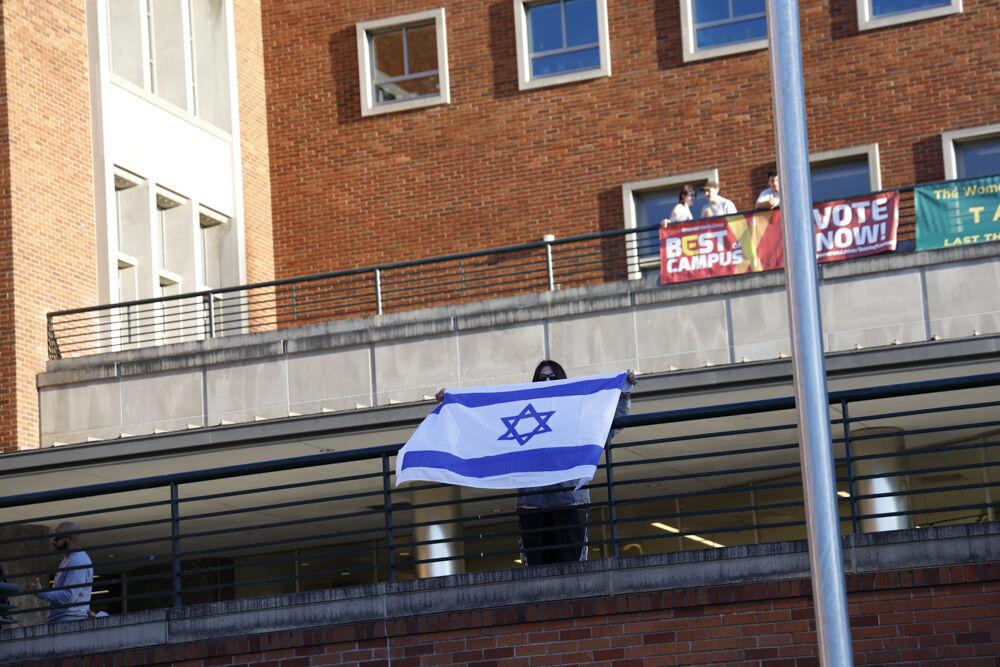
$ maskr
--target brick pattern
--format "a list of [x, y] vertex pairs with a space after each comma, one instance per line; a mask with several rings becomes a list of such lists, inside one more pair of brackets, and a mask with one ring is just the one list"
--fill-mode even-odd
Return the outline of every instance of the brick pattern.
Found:
[[16, 449], [17, 405], [16, 357], [13, 342], [15, 316], [14, 305], [13, 238], [11, 202], [10, 141], [10, 129], [8, 109], [6, 48], [0, 48], [0, 333], [6, 340], [0, 347], [0, 453]]
[[[446, 12], [453, 104], [361, 118], [354, 23], [428, 9], [418, 0], [361, 0], [344, 4], [317, 0], [264, 0], [265, 57], [277, 276], [284, 277], [537, 240], [547, 233], [563, 236], [622, 227], [621, 183], [719, 167], [723, 192], [741, 207], [749, 207], [774, 161], [767, 50], [683, 64], [678, 2], [610, 3], [612, 77], [524, 92], [517, 91], [512, 4], [440, 0]], [[878, 142], [885, 188], [943, 178], [940, 132], [998, 122], [992, 99], [1000, 99], [1000, 72], [994, 52], [981, 47], [1000, 35], [998, 0], [968, 0], [962, 14], [858, 33], [854, 0], [804, 3], [801, 9], [811, 150], [818, 152]], [[956, 86], [964, 72], [975, 72], [973, 86]]]
[[271, 222], [271, 198], [266, 109], [266, 89], [264, 77], [261, 7], [259, 0], [234, 0], [238, 92], [239, 100], [239, 125], [244, 197], [244, 225], [246, 244], [246, 279], [248, 283], [268, 281], [274, 278], [273, 240]]
[[86, 19], [84, 3], [62, 0], [40, 4], [21, 0], [3, 2], [4, 100], [3, 158], [5, 174], [0, 177], [6, 199], [2, 201], [4, 237], [0, 243], [3, 259], [3, 313], [0, 332], [4, 336], [0, 408], [0, 452], [38, 446], [38, 401], [34, 376], [43, 370], [47, 357], [46, 312], [97, 302], [97, 264]]
[[[38, 399], [34, 376], [44, 369], [47, 358], [46, 312], [98, 303], [96, 214], [94, 196], [88, 53], [85, 3], [60, 0], [39, 5], [25, 0], [3, 1], [3, 47], [0, 51], [0, 244], [0, 329], [5, 341], [0, 350], [0, 453], [38, 447]], [[234, 1], [245, 203], [247, 280], [260, 281], [273, 278], [271, 203], [260, 4], [251, 0]]]
[[[168, 646], [35, 664], [39, 667], [107, 666], [155, 664], [189, 667], [241, 666], [294, 667], [337, 664], [358, 667], [417, 667], [444, 665], [471, 667], [541, 667], [551, 665], [602, 665], [608, 667], [649, 667], [661, 665], [723, 665], [752, 667], [801, 667], [818, 665], [810, 582], [804, 579], [721, 587], [680, 590], [422, 616], [403, 619]], [[847, 581], [855, 659], [858, 665], [994, 666], [1000, 662], [1000, 563], [920, 569], [848, 576]]]

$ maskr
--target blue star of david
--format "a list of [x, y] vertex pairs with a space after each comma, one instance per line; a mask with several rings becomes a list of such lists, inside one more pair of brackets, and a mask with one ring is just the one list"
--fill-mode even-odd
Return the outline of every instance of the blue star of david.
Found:
[[[552, 431], [552, 428], [548, 426], [548, 422], [555, 411], [539, 412], [530, 403], [517, 415], [500, 418], [508, 430], [497, 439], [501, 441], [508, 440], [514, 440], [520, 445], [524, 445], [534, 436]], [[537, 424], [530, 432], [520, 433], [517, 429], [519, 421], [533, 418]]]

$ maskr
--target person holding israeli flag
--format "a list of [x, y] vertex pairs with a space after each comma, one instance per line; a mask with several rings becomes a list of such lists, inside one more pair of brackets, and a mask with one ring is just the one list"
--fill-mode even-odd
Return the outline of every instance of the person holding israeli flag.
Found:
[[523, 564], [532, 565], [587, 559], [587, 528], [589, 513], [589, 491], [585, 486], [594, 475], [615, 417], [629, 414], [631, 389], [637, 382], [632, 371], [569, 380], [561, 364], [546, 359], [537, 365], [530, 384], [471, 388], [438, 392], [439, 405], [421, 424], [397, 455], [396, 485], [411, 481], [433, 481], [480, 488], [519, 489], [517, 504]]

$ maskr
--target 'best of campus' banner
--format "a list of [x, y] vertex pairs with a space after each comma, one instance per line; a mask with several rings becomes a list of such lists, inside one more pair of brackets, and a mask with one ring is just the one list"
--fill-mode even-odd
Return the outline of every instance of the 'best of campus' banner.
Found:
[[[760, 211], [669, 225], [660, 229], [661, 261], [661, 283], [672, 283], [783, 268], [783, 256], [780, 211]], [[814, 206], [813, 217], [817, 262], [832, 262], [894, 250], [896, 246], [899, 196], [897, 192], [887, 192], [856, 198], [823, 202]]]
[[1000, 175], [952, 182], [914, 187], [916, 211], [916, 246], [918, 251], [994, 241], [1000, 241]]

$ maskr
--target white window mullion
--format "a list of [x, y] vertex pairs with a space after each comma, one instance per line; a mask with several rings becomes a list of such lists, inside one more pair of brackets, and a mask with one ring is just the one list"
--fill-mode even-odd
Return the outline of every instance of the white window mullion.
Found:
[[[362, 116], [366, 116], [451, 103], [448, 70], [447, 41], [444, 8], [432, 10], [385, 19], [356, 23], [361, 109]], [[385, 91], [385, 86], [409, 80], [410, 60], [410, 30], [434, 25], [437, 62], [437, 91], [409, 95], [404, 89], [396, 99], [380, 99], [374, 88], [378, 83]], [[399, 32], [403, 51], [402, 74], [386, 79], [378, 80], [376, 67], [377, 49], [375, 42], [376, 37]]]
[[184, 58], [184, 79], [186, 83], [185, 108], [191, 113], [197, 115], [197, 106], [196, 77], [194, 65], [195, 49], [191, 19], [190, 0], [179, 0], [181, 4], [181, 11], [182, 39], [185, 46], [183, 50]]
[[147, 91], [154, 91], [154, 86], [153, 71], [155, 67], [153, 60], [153, 53], [152, 46], [153, 42], [152, 27], [152, 21], [151, 0], [134, 0], [141, 5], [139, 15], [144, 19], [140, 21], [140, 38], [141, 50], [143, 61], [143, 88]]
[[557, 55], [568, 50], [568, 35], [570, 28], [566, 16], [564, 0], [559, 1], [561, 36], [561, 48], [544, 51], [540, 53], [532, 52], [532, 27], [531, 8], [539, 4], [548, 4], [530, 0], [514, 0], [514, 21], [519, 90], [527, 90], [611, 76], [610, 47], [607, 8], [608, 0], [593, 0], [597, 26], [597, 37], [596, 46], [599, 56], [597, 65], [583, 69], [570, 69], [538, 75], [534, 74], [535, 57]]

